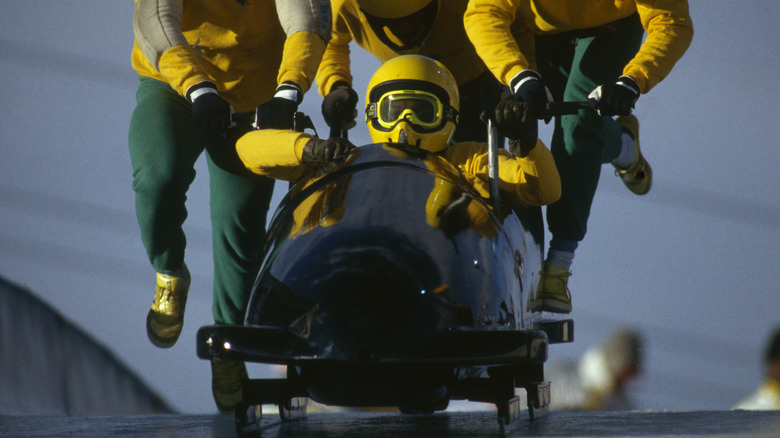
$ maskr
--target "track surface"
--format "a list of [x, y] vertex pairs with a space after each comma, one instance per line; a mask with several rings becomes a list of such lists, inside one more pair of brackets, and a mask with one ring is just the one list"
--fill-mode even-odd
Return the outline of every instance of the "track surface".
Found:
[[[547, 416], [532, 422], [523, 417], [516, 425], [507, 429], [506, 437], [535, 436], [558, 437], [610, 437], [614, 436], [671, 437], [693, 436], [722, 437], [780, 437], [780, 411], [762, 412], [748, 411], [654, 412], [572, 412], [552, 412]], [[499, 437], [499, 429], [493, 412], [478, 412], [447, 412], [430, 415], [405, 415], [384, 412], [370, 413], [309, 414], [305, 420], [282, 423], [277, 415], [265, 415], [261, 423], [261, 437]], [[233, 418], [229, 416], [158, 415], [154, 416], [121, 416], [99, 417], [71, 416], [20, 416], [16, 417], [0, 416], [0, 437], [61, 437], [68, 436], [91, 437], [235, 437]]]

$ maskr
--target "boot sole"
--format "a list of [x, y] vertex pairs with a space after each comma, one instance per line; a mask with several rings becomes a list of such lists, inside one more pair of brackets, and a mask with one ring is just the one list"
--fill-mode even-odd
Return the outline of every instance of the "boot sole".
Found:
[[162, 337], [157, 335], [152, 328], [152, 319], [155, 318], [155, 315], [151, 310], [147, 315], [146, 327], [147, 331], [147, 335], [150, 342], [154, 345], [159, 348], [170, 348], [175, 345], [180, 335], [181, 330], [173, 336], [169, 337]]

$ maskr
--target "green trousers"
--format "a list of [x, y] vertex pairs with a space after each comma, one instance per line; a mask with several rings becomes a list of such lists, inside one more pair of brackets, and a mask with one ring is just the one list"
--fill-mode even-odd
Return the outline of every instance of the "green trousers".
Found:
[[[613, 118], [599, 116], [593, 111], [580, 110], [579, 114], [556, 117], [550, 148], [561, 178], [562, 194], [561, 199], [547, 208], [548, 226], [554, 240], [561, 239], [578, 242], [585, 237], [590, 209], [599, 179], [602, 164], [611, 162], [620, 152], [622, 130]], [[537, 68], [555, 101], [585, 101], [590, 92], [599, 85], [615, 81], [622, 73], [623, 69], [639, 50], [644, 32], [637, 13], [624, 19], [596, 28], [536, 37]]]
[[273, 180], [253, 174], [244, 167], [236, 154], [235, 145], [238, 138], [251, 129], [248, 121], [244, 121], [224, 135], [205, 131], [192, 124], [190, 104], [166, 83], [142, 77], [136, 94], [137, 105], [132, 115], [129, 133], [129, 148], [133, 171], [133, 187], [136, 197], [136, 212], [141, 231], [142, 240], [153, 268], [159, 273], [172, 273], [184, 263], [186, 239], [182, 226], [187, 216], [185, 204], [186, 194], [195, 177], [194, 165], [199, 156], [206, 150], [209, 177], [214, 272], [212, 312], [217, 324], [242, 324], [265, 237], [265, 222], [274, 187]]

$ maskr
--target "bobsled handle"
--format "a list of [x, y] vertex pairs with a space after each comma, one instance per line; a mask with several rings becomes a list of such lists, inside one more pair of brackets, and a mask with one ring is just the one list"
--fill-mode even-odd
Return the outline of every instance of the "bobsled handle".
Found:
[[499, 206], [499, 189], [498, 166], [498, 156], [499, 142], [500, 140], [495, 122], [492, 117], [487, 118], [488, 142], [488, 170], [490, 197], [494, 207], [497, 210]]
[[316, 129], [310, 117], [302, 112], [297, 112], [294, 114], [293, 125], [293, 130], [299, 132], [305, 132], [306, 129], [310, 129], [314, 131], [314, 136], [318, 137]]
[[[348, 139], [348, 130], [343, 128], [343, 124], [341, 119], [337, 117], [332, 122], [330, 129], [329, 138], [342, 138], [346, 140]], [[335, 103], [336, 111], [335, 111], [338, 115], [341, 111], [341, 105], [340, 101]]]
[[342, 129], [339, 125], [338, 127], [334, 122], [334, 126], [331, 126], [330, 131], [329, 138], [339, 138], [348, 139], [348, 132], [346, 129]]
[[536, 117], [542, 119], [553, 116], [577, 114], [582, 109], [595, 111], [598, 107], [598, 102], [594, 99], [590, 99], [586, 101], [556, 102], [552, 102], [548, 104], [548, 109], [541, 114]]
[[[317, 136], [316, 128], [309, 116], [302, 112], [295, 112], [293, 116], [292, 130], [299, 132], [303, 132], [307, 129], [310, 129], [314, 131], [314, 135]], [[237, 114], [233, 112], [231, 107], [230, 124], [230, 128], [236, 127], [239, 121], [248, 121], [253, 129], [264, 129], [258, 125], [257, 120], [256, 113], [244, 114]]]

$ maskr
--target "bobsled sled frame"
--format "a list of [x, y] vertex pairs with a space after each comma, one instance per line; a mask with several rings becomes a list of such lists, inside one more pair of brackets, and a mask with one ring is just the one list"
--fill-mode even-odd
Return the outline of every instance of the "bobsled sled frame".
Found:
[[[369, 355], [363, 359], [366, 365], [390, 366], [449, 367], [455, 369], [465, 367], [481, 367], [486, 371], [479, 377], [453, 378], [447, 385], [446, 404], [397, 404], [398, 409], [403, 413], [433, 412], [446, 409], [449, 400], [465, 400], [495, 404], [500, 430], [504, 434], [505, 427], [519, 420], [521, 413], [521, 402], [516, 390], [520, 388], [525, 390], [529, 419], [533, 420], [547, 414], [550, 402], [550, 382], [544, 379], [544, 365], [549, 344], [573, 341], [573, 323], [571, 319], [545, 320], [539, 315], [528, 330], [514, 330], [483, 332], [453, 332], [442, 338], [434, 340], [417, 354], [406, 357], [397, 357]], [[223, 359], [286, 365], [288, 370], [287, 378], [248, 379], [243, 386], [244, 399], [235, 408], [236, 429], [240, 437], [258, 433], [263, 405], [273, 404], [278, 406], [282, 421], [291, 421], [305, 417], [308, 393], [308, 385], [298, 372], [301, 367], [315, 367], [325, 364], [339, 366], [339, 358], [323, 358], [315, 351], [308, 351], [306, 341], [280, 328], [249, 326], [226, 326], [214, 325], [201, 328], [198, 332], [198, 356], [203, 359], [219, 358]], [[493, 120], [488, 120], [488, 128], [490, 201], [495, 211], [501, 210], [498, 194], [498, 154], [499, 140]], [[570, 114], [581, 109], [594, 108], [590, 102], [563, 103], [551, 110], [551, 114]]]

